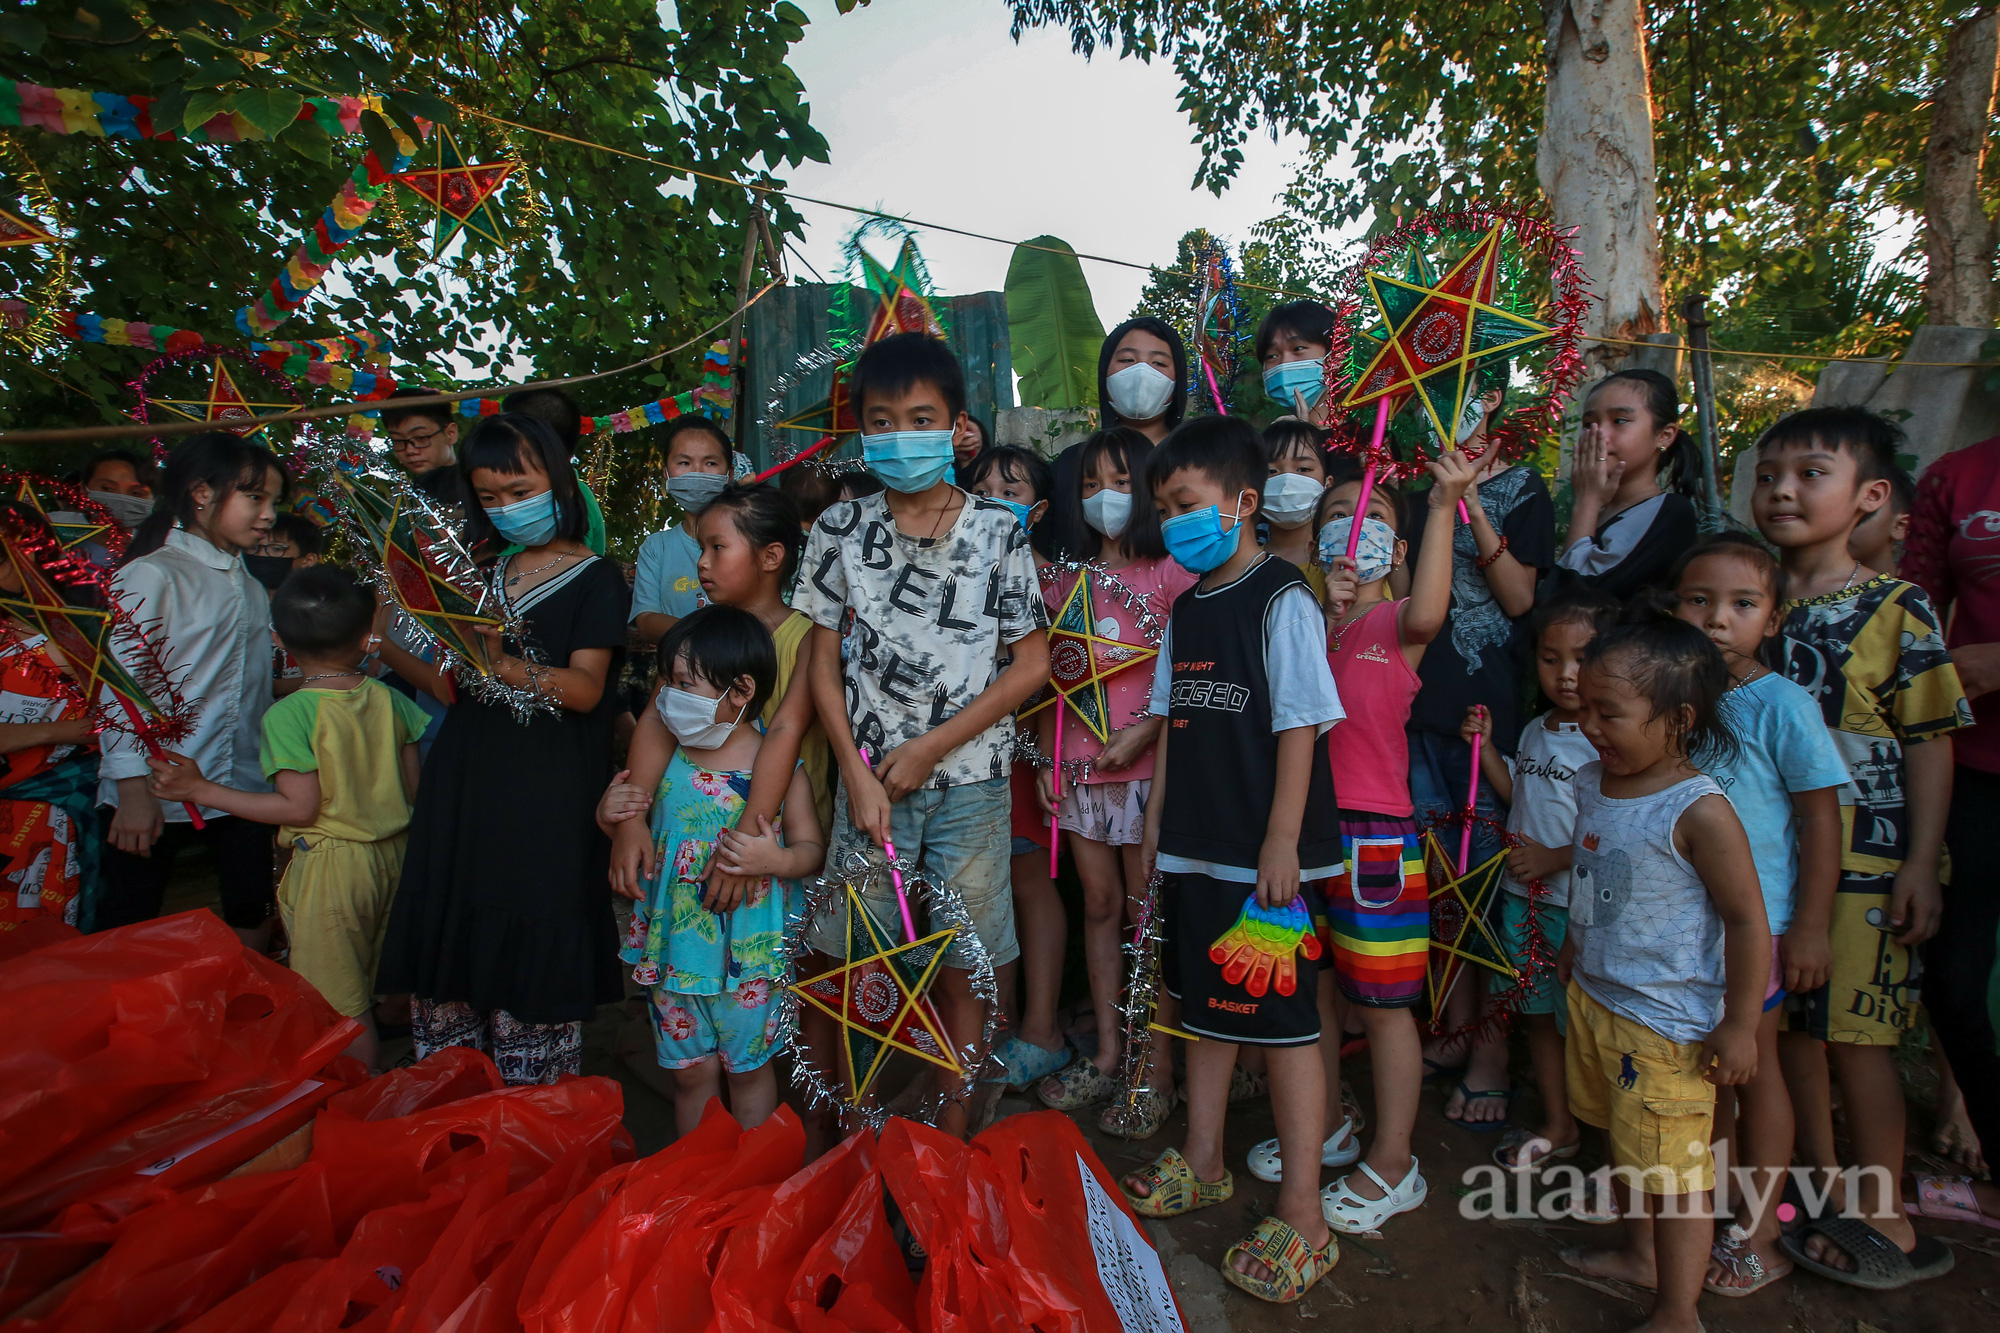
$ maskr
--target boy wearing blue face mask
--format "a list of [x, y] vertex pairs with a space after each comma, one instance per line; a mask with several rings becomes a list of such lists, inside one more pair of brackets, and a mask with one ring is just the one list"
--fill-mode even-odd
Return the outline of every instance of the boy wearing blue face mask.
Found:
[[630, 620], [642, 642], [657, 643], [675, 622], [703, 604], [697, 567], [701, 549], [692, 532], [699, 512], [725, 488], [730, 479], [733, 449], [727, 433], [714, 421], [698, 414], [678, 417], [666, 427], [664, 480], [667, 493], [687, 517], [683, 523], [649, 535], [637, 555]]
[[1281, 1152], [1309, 1168], [1285, 1173], [1275, 1211], [1223, 1258], [1223, 1278], [1264, 1300], [1293, 1302], [1334, 1266], [1339, 1251], [1321, 1215], [1317, 1191], [1326, 1089], [1319, 1052], [1318, 969], [1297, 959], [1319, 956], [1302, 881], [1329, 878], [1340, 860], [1339, 828], [1330, 767], [1319, 736], [1345, 715], [1324, 655], [1321, 610], [1296, 567], [1263, 551], [1254, 538], [1254, 520], [1267, 474], [1266, 451], [1254, 428], [1240, 417], [1202, 417], [1174, 431], [1148, 461], [1147, 479], [1168, 554], [1201, 580], [1176, 599], [1156, 664], [1151, 711], [1168, 719], [1157, 743], [1142, 846], [1142, 867], [1163, 872], [1163, 970], [1167, 991], [1180, 1002], [1181, 1026], [1201, 1037], [1187, 1052], [1188, 1127], [1185, 1153], [1171, 1149], [1121, 1183], [1138, 1213], [1167, 1218], [1229, 1199], [1234, 1185], [1223, 1156], [1224, 1115], [1239, 1042], [1264, 1047]]
[[1325, 366], [1337, 317], [1329, 308], [1316, 300], [1296, 300], [1271, 309], [1260, 325], [1255, 344], [1267, 396], [1284, 414], [1295, 415], [1317, 425], [1326, 425], [1327, 412], [1323, 403]]
[[[1047, 622], [1027, 533], [1009, 508], [952, 486], [952, 424], [964, 405], [964, 372], [942, 340], [911, 332], [875, 341], [857, 360], [848, 387], [862, 426], [863, 462], [886, 490], [830, 506], [813, 525], [793, 606], [815, 622], [811, 672], [813, 698], [843, 782], [830, 845], [830, 864], [843, 869], [854, 852], [881, 863], [884, 842], [960, 891], [983, 949], [997, 969], [1019, 957], [1010, 888], [1012, 711], [1048, 679]], [[947, 953], [934, 991], [944, 1023], [971, 1069], [981, 1061], [984, 1006], [969, 986], [972, 953], [962, 944]], [[833, 957], [846, 953], [845, 910], [832, 910], [810, 924], [811, 947]], [[938, 1066], [938, 1087], [948, 1100], [940, 1123], [950, 1132], [964, 1133], [968, 1087]], [[886, 874], [877, 874], [863, 895], [879, 923], [894, 932], [900, 915]], [[843, 662], [840, 635], [851, 611], [853, 652]]]

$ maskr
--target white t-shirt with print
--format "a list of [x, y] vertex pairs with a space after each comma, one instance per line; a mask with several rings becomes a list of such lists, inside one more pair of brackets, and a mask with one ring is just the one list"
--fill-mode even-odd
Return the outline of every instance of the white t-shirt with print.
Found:
[[[1559, 723], [1551, 731], [1545, 715], [1529, 722], [1522, 731], [1516, 755], [1507, 761], [1515, 788], [1507, 822], [1508, 831], [1549, 848], [1566, 847], [1572, 845], [1578, 800], [1573, 785], [1577, 770], [1599, 756], [1576, 723]], [[1544, 902], [1557, 907], [1568, 906], [1570, 873], [1562, 870], [1542, 880], [1549, 893]], [[1529, 896], [1528, 887], [1503, 874], [1502, 888], [1519, 896]]]
[[[792, 605], [820, 626], [841, 633], [846, 609], [854, 610], [850, 652], [842, 664], [848, 716], [856, 744], [868, 747], [876, 763], [894, 747], [935, 729], [973, 701], [999, 675], [1007, 646], [1048, 624], [1027, 535], [1011, 511], [994, 501], [970, 495], [952, 526], [934, 539], [913, 538], [898, 530], [882, 493], [831, 505], [813, 524]], [[1009, 777], [1013, 748], [1013, 721], [1006, 716], [942, 757], [925, 786], [937, 788]]]

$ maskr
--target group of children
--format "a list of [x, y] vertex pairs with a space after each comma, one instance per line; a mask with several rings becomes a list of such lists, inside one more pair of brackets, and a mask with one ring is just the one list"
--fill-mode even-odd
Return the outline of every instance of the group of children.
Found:
[[[1494, 1151], [1503, 1170], [1536, 1174], [1579, 1155], [1583, 1123], [1602, 1131], [1619, 1188], [1581, 1196], [1576, 1215], [1627, 1226], [1623, 1248], [1565, 1255], [1581, 1271], [1657, 1289], [1656, 1326], [1693, 1328], [1698, 1294], [1746, 1295], [1799, 1266], [1872, 1286], [1943, 1272], [1950, 1254], [1912, 1231], [1896, 1194], [1905, 1125], [1891, 1053], [1916, 1020], [1918, 947], [1936, 927], [1953, 731], [1971, 718], [1927, 598], [1887, 569], [1896, 431], [1854, 409], [1797, 412], [1769, 430], [1754, 452], [1756, 536], [1698, 536], [1673, 384], [1644, 370], [1599, 380], [1585, 402], [1571, 542], [1560, 552], [1542, 479], [1482, 453], [1505, 399], [1504, 376], [1478, 387], [1421, 492], [1367, 481], [1326, 449], [1319, 371], [1330, 314], [1301, 302], [1272, 313], [1257, 340], [1278, 423], [1184, 413], [1185, 354], [1170, 325], [1138, 319], [1112, 331], [1099, 367], [1107, 427], [1055, 460], [991, 445], [966, 459], [963, 371], [942, 341], [911, 333], [869, 345], [849, 379], [870, 486], [736, 484], [728, 435], [692, 418], [667, 440], [666, 486], [690, 517], [646, 542], [634, 590], [602, 556], [596, 504], [571, 468], [561, 409], [527, 402], [445, 441], [469, 542], [494, 555], [492, 592], [526, 629], [491, 637], [493, 674], [554, 706], [525, 720], [461, 691], [384, 629], [372, 595], [330, 567], [294, 571], [268, 600], [234, 555], [266, 544], [284, 471], [258, 446], [221, 434], [188, 441], [168, 461], [157, 540], [117, 576], [204, 704], [195, 734], [163, 760], [106, 735], [107, 868], [126, 917], [158, 909], [161, 838], [205, 837], [222, 863], [226, 914], [248, 937], [269, 915], [271, 823], [292, 855], [277, 893], [294, 959], [346, 1013], [407, 991], [419, 1050], [477, 1043], [518, 1083], [575, 1071], [583, 1019], [638, 983], [684, 1131], [719, 1093], [747, 1126], [773, 1110], [786, 978], [847, 953], [846, 897], [827, 896], [793, 959], [786, 924], [814, 877], [851, 886], [892, 933], [899, 919], [885, 847], [952, 888], [976, 937], [949, 950], [931, 995], [965, 1065], [1076, 1111], [1118, 1092], [1124, 940], [1157, 874], [1164, 985], [1136, 1108], [1105, 1128], [1147, 1138], [1185, 1101], [1186, 1139], [1123, 1182], [1138, 1213], [1170, 1218], [1232, 1197], [1224, 1142], [1229, 1103], [1268, 1087], [1278, 1134], [1249, 1152], [1250, 1173], [1280, 1186], [1275, 1209], [1224, 1257], [1224, 1277], [1267, 1301], [1295, 1301], [1336, 1263], [1336, 1234], [1372, 1233], [1430, 1193], [1412, 1142], [1424, 1083], [1449, 1078], [1449, 1118], [1478, 1131], [1509, 1119], [1503, 1006], [1521, 1018], [1541, 1112]], [[1470, 861], [1505, 856], [1488, 918], [1520, 981], [1490, 1003], [1469, 983], [1421, 1029], [1436, 873], [1425, 832], [1473, 791]], [[1051, 620], [1088, 577], [1095, 640], [1158, 652], [1106, 681], [1102, 735], [1054, 707], [1016, 716], [1049, 682]], [[1834, 1167], [1830, 1079], [1845, 1105], [1862, 1196], [1784, 1236], [1770, 1198], [1712, 1170], [1712, 1139], [1748, 1168]], [[1052, 825], [1078, 872], [1094, 1052], [1071, 1053], [1058, 1023], [1065, 914], [1047, 866]], [[624, 771], [611, 775], [627, 634], [657, 646], [658, 683], [632, 707]], [[1342, 1087], [1340, 1046], [1364, 1034], [1375, 1092], [1370, 1136]], [[998, 973], [1008, 1030], [989, 1053], [969, 968], [981, 954]], [[250, 640], [272, 623], [300, 674], [277, 703]], [[804, 1009], [802, 1054], [843, 1080], [830, 1021]], [[938, 1067], [943, 1127], [965, 1132], [970, 1086]], [[1668, 1203], [1717, 1191], [1739, 1221], [1717, 1236], [1711, 1211]], [[621, 942], [605, 880], [632, 908]], [[386, 665], [429, 712], [376, 681]], [[1062, 766], [1017, 761], [1023, 739]]]

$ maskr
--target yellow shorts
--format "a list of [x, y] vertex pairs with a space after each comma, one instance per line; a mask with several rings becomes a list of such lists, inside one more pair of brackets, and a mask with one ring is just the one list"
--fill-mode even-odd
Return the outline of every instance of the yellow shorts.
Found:
[[300, 836], [277, 891], [278, 904], [290, 945], [290, 967], [313, 984], [332, 1007], [345, 1016], [356, 1017], [368, 1012], [373, 1002], [373, 979], [404, 857], [407, 833], [370, 844], [309, 835]]
[[1616, 1013], [1589, 996], [1572, 980], [1568, 987], [1567, 1088], [1573, 1114], [1582, 1121], [1608, 1130], [1613, 1168], [1635, 1188], [1650, 1195], [1674, 1195], [1704, 1192], [1713, 1187], [1713, 1162], [1710, 1149], [1715, 1090], [1701, 1075], [1701, 1045], [1674, 1043], [1645, 1026]]
[[1895, 877], [1844, 871], [1833, 899], [1829, 927], [1831, 963], [1828, 985], [1814, 992], [1786, 997], [1785, 1030], [1806, 1033], [1821, 1041], [1870, 1046], [1896, 1047], [1915, 1021], [1920, 993], [1921, 963], [1918, 955], [1894, 939], [1889, 919]]

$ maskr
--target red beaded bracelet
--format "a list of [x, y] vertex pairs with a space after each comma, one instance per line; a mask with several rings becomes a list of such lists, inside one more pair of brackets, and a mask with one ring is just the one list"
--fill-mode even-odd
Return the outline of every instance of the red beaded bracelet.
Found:
[[1508, 548], [1508, 539], [1504, 534], [1499, 536], [1499, 543], [1495, 550], [1489, 555], [1477, 558], [1474, 565], [1478, 569], [1483, 570], [1494, 564]]

